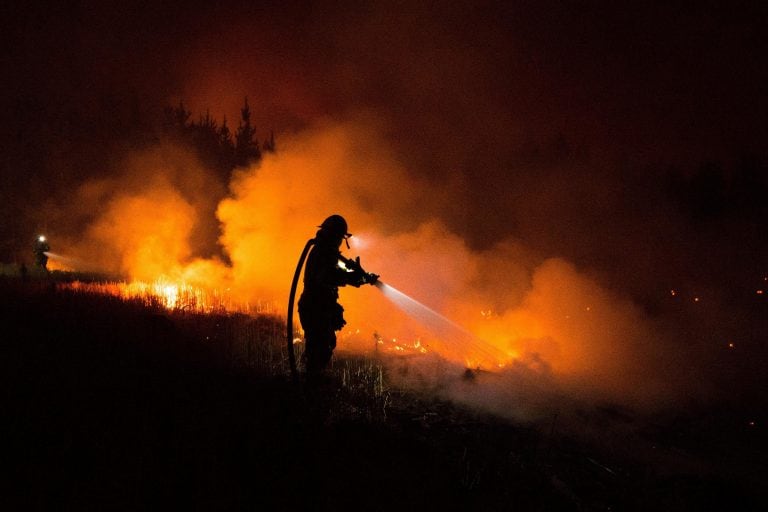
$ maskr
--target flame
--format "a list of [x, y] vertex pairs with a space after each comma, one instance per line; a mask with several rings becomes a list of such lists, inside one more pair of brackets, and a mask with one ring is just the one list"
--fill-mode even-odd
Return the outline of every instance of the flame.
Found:
[[[365, 266], [465, 329], [478, 343], [457, 343], [410, 320], [371, 287], [339, 290], [349, 328], [340, 333], [340, 347], [368, 351], [375, 349], [405, 355], [435, 353], [446, 359], [486, 369], [505, 368], [516, 362], [561, 376], [579, 378], [617, 393], [632, 392], [638, 379], [625, 378], [632, 372], [644, 383], [644, 343], [655, 335], [642, 312], [618, 291], [610, 290], [566, 261], [556, 258], [542, 260], [511, 238], [483, 251], [473, 249], [432, 214], [444, 199], [442, 190], [412, 177], [399, 161], [394, 161], [375, 128], [355, 124], [322, 126], [285, 141], [279, 153], [266, 156], [256, 168], [235, 172], [228, 197], [219, 203], [215, 214], [221, 224], [220, 242], [232, 264], [196, 257], [196, 227], [202, 214], [199, 205], [208, 197], [206, 181], [174, 177], [175, 168], [193, 169], [195, 165], [167, 166], [168, 158], [135, 159], [124, 180], [84, 187], [76, 200], [99, 214], [85, 232], [83, 244], [61, 252], [93, 264], [94, 268], [130, 277], [126, 283], [77, 285], [82, 288], [140, 300], [174, 310], [255, 312], [261, 310], [284, 312], [290, 281], [301, 249], [325, 216], [337, 212], [346, 216], [354, 233], [364, 233], [364, 240], [353, 239], [352, 256], [360, 255]], [[688, 295], [673, 289], [669, 295]], [[381, 332], [372, 343], [371, 333]]]
[[91, 283], [78, 281], [60, 284], [61, 288], [72, 290], [77, 292], [101, 294], [117, 297], [127, 300], [137, 300], [147, 305], [158, 305], [166, 309], [199, 313], [215, 313], [233, 312], [250, 314], [263, 313], [274, 313], [274, 308], [264, 303], [257, 303], [255, 308], [249, 303], [237, 301], [231, 294], [231, 290], [207, 289], [182, 282], [174, 282], [162, 277], [152, 282], [137, 281], [125, 282], [95, 282]]

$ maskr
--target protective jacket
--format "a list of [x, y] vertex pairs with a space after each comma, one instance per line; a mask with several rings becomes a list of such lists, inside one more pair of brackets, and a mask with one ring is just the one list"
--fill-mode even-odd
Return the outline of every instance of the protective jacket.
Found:
[[304, 288], [299, 301], [299, 311], [301, 323], [305, 330], [326, 329], [333, 331], [339, 330], [344, 326], [343, 309], [337, 302], [338, 298], [338, 287], [348, 285], [359, 286], [359, 276], [355, 273], [343, 269], [338, 265], [340, 254], [337, 247], [320, 241], [313, 247], [308, 256], [304, 276]]

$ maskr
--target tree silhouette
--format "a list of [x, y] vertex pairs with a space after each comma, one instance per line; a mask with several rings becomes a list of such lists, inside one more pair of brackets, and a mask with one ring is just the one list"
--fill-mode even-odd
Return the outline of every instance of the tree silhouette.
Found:
[[235, 146], [232, 138], [232, 134], [228, 126], [226, 116], [224, 116], [222, 123], [217, 132], [219, 150], [219, 164], [221, 168], [226, 168], [229, 173], [235, 166]]
[[252, 125], [250, 107], [246, 96], [241, 113], [241, 119], [233, 137], [225, 116], [220, 126], [210, 114], [209, 110], [198, 116], [197, 122], [190, 121], [191, 114], [181, 101], [176, 107], [165, 107], [162, 129], [164, 135], [194, 148], [199, 157], [205, 166], [216, 171], [224, 184], [228, 183], [233, 169], [237, 167], [244, 167], [259, 161], [263, 152], [275, 152], [275, 142], [274, 133], [270, 132], [269, 138], [265, 140], [262, 149], [255, 136], [256, 130]]
[[189, 126], [188, 122], [192, 112], [186, 110], [181, 100], [176, 108], [168, 106], [164, 110], [163, 130], [167, 133], [173, 133], [178, 135], [182, 135], [188, 131]]
[[254, 137], [256, 130], [251, 124], [250, 116], [251, 115], [247, 97], [246, 96], [244, 106], [241, 110], [241, 120], [235, 136], [235, 162], [236, 166], [246, 166], [262, 157], [258, 142]]

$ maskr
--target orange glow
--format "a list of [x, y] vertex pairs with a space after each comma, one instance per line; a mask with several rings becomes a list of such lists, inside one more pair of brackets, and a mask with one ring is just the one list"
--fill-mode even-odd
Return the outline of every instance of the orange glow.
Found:
[[535, 258], [519, 242], [508, 240], [478, 252], [429, 214], [451, 204], [449, 192], [412, 177], [382, 144], [375, 121], [366, 119], [342, 125], [328, 124], [281, 140], [279, 152], [267, 154], [257, 167], [235, 171], [227, 198], [219, 203], [215, 213], [221, 225], [220, 241], [232, 265], [213, 258], [195, 258], [195, 235], [211, 184], [193, 172], [197, 164], [191, 156], [183, 162], [194, 178], [179, 179], [166, 154], [134, 158], [124, 179], [84, 185], [77, 200], [98, 213], [81, 240], [73, 241], [60, 252], [126, 278], [127, 283], [72, 285], [81, 289], [144, 300], [175, 310], [270, 312], [284, 313], [297, 256], [320, 222], [331, 213], [343, 214], [365, 243], [352, 242], [353, 250], [342, 249], [347, 257], [360, 255], [364, 267], [467, 331], [455, 340], [430, 331], [395, 307], [375, 287], [341, 288], [339, 301], [344, 305], [347, 328], [338, 333], [338, 348], [363, 352], [378, 350], [406, 356], [437, 354], [448, 361], [498, 372], [518, 367], [618, 393], [637, 393], [637, 382], [647, 382], [646, 348], [655, 335], [639, 309], [618, 292], [612, 292], [565, 260]]
[[75, 269], [63, 262], [54, 258], [50, 258], [48, 261], [46, 266], [49, 271], [56, 271], [69, 272], [75, 270]]

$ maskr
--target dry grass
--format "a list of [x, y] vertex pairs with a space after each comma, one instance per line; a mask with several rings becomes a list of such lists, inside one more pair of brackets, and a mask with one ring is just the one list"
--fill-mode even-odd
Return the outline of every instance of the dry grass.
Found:
[[[29, 282], [0, 279], [0, 323], [4, 328], [0, 355], [4, 410], [9, 426], [7, 459], [14, 471], [9, 500], [21, 501], [19, 509], [52, 508], [128, 510], [155, 508], [239, 509], [246, 508], [393, 510], [405, 503], [414, 508], [460, 508], [502, 510], [697, 510], [715, 507], [749, 510], [750, 504], [766, 497], [750, 475], [738, 480], [722, 467], [711, 471], [661, 472], [657, 465], [636, 463], [567, 435], [563, 417], [523, 427], [399, 387], [388, 374], [390, 354], [359, 355], [337, 352], [326, 383], [312, 388], [294, 386], [290, 380], [282, 317], [221, 312], [202, 314], [156, 302], [64, 289], [48, 278]], [[682, 429], [672, 423], [653, 427], [659, 446], [673, 446]], [[743, 438], [754, 446], [766, 446], [761, 438]], [[303, 343], [296, 344], [299, 361]]]

